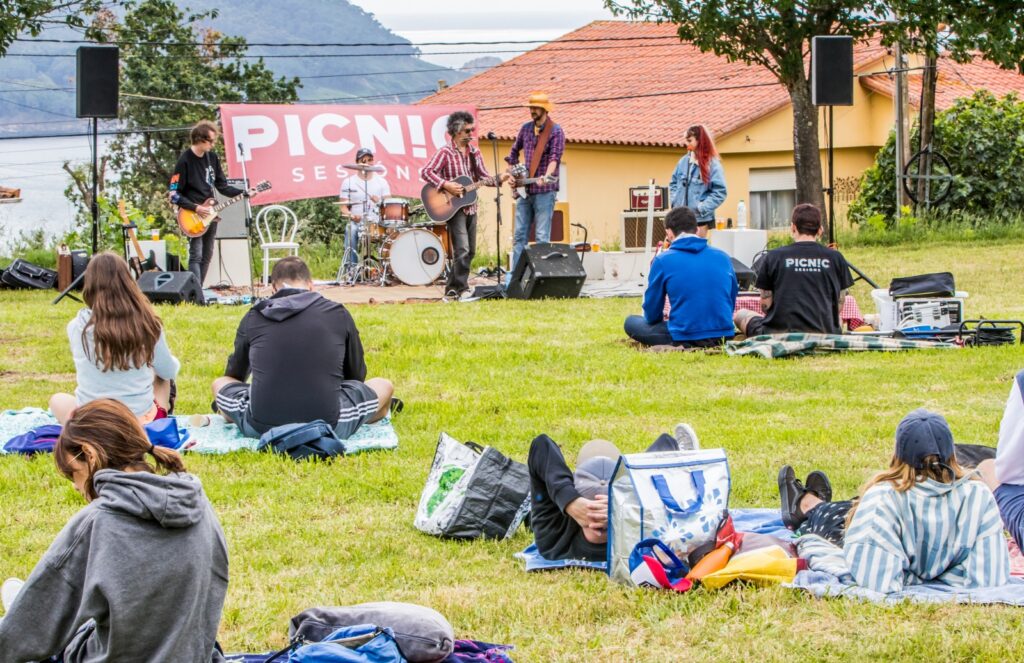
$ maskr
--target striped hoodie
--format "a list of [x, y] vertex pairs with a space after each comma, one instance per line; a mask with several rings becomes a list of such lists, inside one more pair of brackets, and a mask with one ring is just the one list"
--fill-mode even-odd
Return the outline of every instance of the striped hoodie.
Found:
[[812, 569], [827, 571], [859, 586], [884, 594], [900, 591], [906, 586], [932, 581], [964, 589], [1004, 585], [1009, 580], [1009, 557], [1000, 516], [991, 491], [982, 483], [965, 477], [951, 484], [925, 479], [901, 494], [889, 483], [876, 484], [865, 493], [848, 528], [842, 550], [816, 535], [801, 537], [798, 543], [801, 557], [806, 558]]

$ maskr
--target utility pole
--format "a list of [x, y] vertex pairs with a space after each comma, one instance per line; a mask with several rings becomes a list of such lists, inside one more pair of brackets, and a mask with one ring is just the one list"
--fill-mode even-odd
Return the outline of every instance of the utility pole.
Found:
[[895, 116], [896, 218], [900, 218], [902, 214], [902, 208], [910, 203], [903, 186], [903, 175], [905, 166], [909, 158], [909, 121], [908, 102], [909, 92], [906, 74], [907, 66], [899, 41], [894, 45], [895, 61], [895, 92], [894, 96]]

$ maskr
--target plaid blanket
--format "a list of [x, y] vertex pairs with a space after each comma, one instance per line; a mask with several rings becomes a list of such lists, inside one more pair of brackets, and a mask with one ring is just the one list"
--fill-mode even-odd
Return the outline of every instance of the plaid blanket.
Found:
[[809, 354], [817, 354], [841, 351], [894, 351], [916, 349], [952, 349], [960, 346], [950, 343], [946, 343], [872, 336], [837, 335], [802, 333], [786, 333], [788, 334], [765, 335], [748, 338], [743, 341], [727, 343], [725, 349], [727, 354], [733, 356], [754, 355], [769, 359]]

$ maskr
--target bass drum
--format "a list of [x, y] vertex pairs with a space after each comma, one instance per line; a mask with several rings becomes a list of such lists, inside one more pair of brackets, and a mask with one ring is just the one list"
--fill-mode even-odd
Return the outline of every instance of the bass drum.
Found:
[[429, 285], [439, 278], [443, 272], [446, 254], [440, 239], [435, 234], [423, 229], [406, 229], [391, 234], [385, 242], [381, 250], [381, 257], [394, 276], [404, 284], [414, 286]]

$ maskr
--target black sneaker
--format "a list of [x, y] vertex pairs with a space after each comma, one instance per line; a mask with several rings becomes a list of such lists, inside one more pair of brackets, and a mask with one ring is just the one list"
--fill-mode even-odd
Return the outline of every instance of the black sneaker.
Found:
[[800, 501], [807, 491], [802, 484], [796, 477], [792, 467], [787, 465], [781, 468], [778, 475], [778, 485], [781, 503], [780, 510], [783, 523], [789, 530], [796, 530], [806, 518], [800, 509]]
[[814, 494], [824, 502], [832, 502], [832, 488], [829, 480], [827, 476], [824, 472], [816, 470], [807, 475], [805, 482], [806, 490]]

